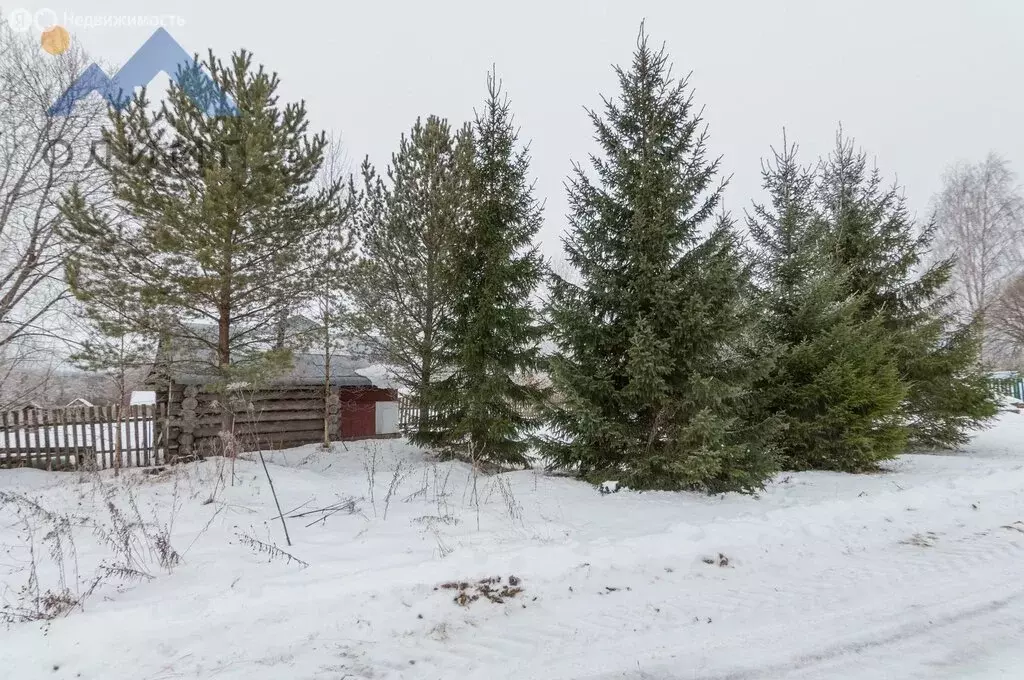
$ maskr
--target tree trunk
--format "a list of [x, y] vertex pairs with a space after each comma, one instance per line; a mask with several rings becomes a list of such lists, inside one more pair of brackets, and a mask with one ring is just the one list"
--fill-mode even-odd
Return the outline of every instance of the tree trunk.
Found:
[[[231, 363], [230, 340], [230, 319], [227, 311], [222, 309], [219, 319], [218, 328], [218, 364], [222, 379], [227, 379]], [[226, 432], [231, 432], [233, 423], [232, 415], [229, 407], [227, 390], [225, 390], [221, 406], [222, 412], [221, 431]]]
[[324, 395], [324, 445], [325, 449], [329, 449], [331, 445], [330, 432], [330, 421], [332, 417], [332, 412], [330, 407], [331, 401], [331, 364], [330, 335], [329, 331], [325, 331], [325, 340]]

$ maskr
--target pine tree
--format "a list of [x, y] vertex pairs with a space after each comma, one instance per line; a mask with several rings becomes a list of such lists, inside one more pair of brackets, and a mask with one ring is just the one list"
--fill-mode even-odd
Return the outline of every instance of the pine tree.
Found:
[[863, 317], [863, 299], [846, 291], [846, 275], [832, 256], [828, 232], [818, 214], [814, 199], [815, 173], [798, 165], [795, 147], [785, 144], [762, 169], [764, 186], [770, 197], [769, 205], [757, 204], [746, 222], [756, 246], [755, 260], [766, 342], [780, 348], [772, 373], [759, 385], [758, 402], [763, 411], [779, 420], [776, 443], [784, 466], [794, 469], [866, 470], [902, 451], [906, 438], [899, 407], [907, 393], [894, 354], [894, 346], [879, 315]]
[[752, 381], [764, 374], [768, 362], [755, 351], [749, 274], [742, 262], [738, 239], [727, 217], [715, 217], [723, 185], [717, 182], [718, 161], [707, 159], [706, 136], [685, 80], [673, 80], [664, 50], [653, 50], [642, 29], [630, 70], [616, 69], [621, 89], [619, 100], [606, 100], [604, 115], [590, 114], [603, 155], [590, 160], [597, 178], [592, 181], [578, 165], [569, 186], [571, 232], [564, 238], [567, 259], [579, 276], [579, 282], [553, 275], [549, 313], [558, 350], [550, 361], [556, 405], [549, 414], [553, 435], [544, 447], [556, 466], [573, 469], [595, 480], [600, 475], [612, 476], [635, 488], [743, 490], [757, 489], [775, 469], [774, 457], [758, 441], [756, 424], [749, 421]]
[[824, 163], [819, 195], [824, 217], [830, 231], [836, 260], [848, 274], [847, 291], [864, 297], [864, 316], [881, 315], [886, 329], [896, 343], [895, 354], [902, 379], [910, 388], [902, 409], [911, 444], [924, 447], [955, 447], [967, 442], [969, 430], [982, 426], [996, 411], [980, 362], [981, 336], [974, 322], [960, 323], [956, 320], [948, 287], [954, 261], [948, 260], [925, 264], [936, 231], [932, 221], [917, 233], [901, 190], [895, 186], [885, 187], [879, 169], [868, 170], [867, 157], [839, 133], [835, 150]]
[[[68, 264], [74, 291], [85, 302], [114, 290], [114, 281], [126, 281], [121, 311], [130, 315], [126, 328], [152, 336], [161, 333], [209, 351], [212, 377], [226, 383], [242, 372], [249, 378], [281, 365], [272, 352], [276, 320], [301, 299], [310, 281], [305, 254], [325, 230], [338, 223], [339, 187], [314, 188], [326, 144], [325, 134], [309, 135], [304, 104], [278, 104], [279, 77], [253, 65], [251, 55], [241, 51], [226, 65], [211, 54], [205, 63], [186, 67], [180, 85], [173, 84], [158, 111], [152, 112], [144, 91], [123, 110], [113, 110], [103, 137], [110, 157], [103, 164], [113, 198], [112, 205], [90, 205], [88, 196], [72, 190], [61, 207], [70, 224], [66, 235], [76, 248]], [[196, 331], [197, 323], [216, 326], [216, 338]], [[225, 100], [231, 100], [238, 115], [209, 116], [208, 112], [226, 113]], [[194, 83], [205, 82], [201, 68], [210, 74], [210, 87], [200, 91]]]
[[404, 135], [387, 171], [387, 182], [377, 175], [367, 159], [362, 166], [363, 186], [357, 227], [361, 253], [354, 278], [355, 321], [362, 341], [379, 359], [390, 366], [398, 383], [409, 391], [418, 408], [417, 430], [412, 439], [423, 444], [438, 444], [432, 417], [437, 413], [435, 390], [451, 369], [444, 356], [446, 341], [444, 327], [452, 314], [453, 296], [450, 270], [454, 240], [465, 232], [466, 208], [466, 169], [471, 161], [472, 145], [468, 130], [453, 134], [448, 122], [432, 115], [425, 122], [418, 120], [408, 136]]
[[542, 332], [530, 299], [542, 276], [545, 267], [533, 240], [541, 224], [542, 214], [529, 177], [529, 156], [526, 148], [519, 148], [509, 103], [493, 73], [488, 76], [488, 99], [473, 126], [474, 156], [468, 171], [468, 217], [465, 231], [459, 235], [453, 251], [451, 271], [454, 300], [452, 314], [445, 324], [446, 350], [452, 373], [439, 387], [438, 400], [443, 419], [437, 425], [437, 437], [451, 453], [490, 463], [521, 465], [527, 463], [528, 433], [537, 425], [530, 413], [543, 396], [541, 391], [522, 379], [537, 368]]

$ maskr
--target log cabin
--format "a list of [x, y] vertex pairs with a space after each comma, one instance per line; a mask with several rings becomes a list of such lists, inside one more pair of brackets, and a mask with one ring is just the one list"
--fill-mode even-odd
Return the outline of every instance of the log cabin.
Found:
[[[156, 424], [158, 441], [166, 448], [168, 461], [214, 455], [223, 451], [229, 440], [237, 452], [277, 449], [324, 442], [400, 436], [398, 392], [368, 371], [364, 376], [360, 371], [372, 367], [367, 359], [342, 355], [331, 356], [329, 363], [323, 354], [298, 352], [293, 354], [291, 365], [255, 387], [245, 383], [219, 384], [205, 357], [194, 346], [190, 349], [171, 352], [171, 361], [156, 361], [147, 381], [147, 388], [155, 391], [158, 406], [164, 404], [168, 415], [164, 422]], [[224, 435], [225, 423], [230, 423], [231, 437]]]

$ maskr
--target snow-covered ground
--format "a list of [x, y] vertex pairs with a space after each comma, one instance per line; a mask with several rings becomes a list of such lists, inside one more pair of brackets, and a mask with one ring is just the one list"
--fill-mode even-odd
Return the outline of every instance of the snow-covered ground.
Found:
[[[178, 678], [273, 680], [385, 678], [664, 678], [729, 680], [811, 678], [1024, 678], [1024, 415], [1004, 412], [994, 428], [978, 435], [963, 455], [905, 455], [884, 474], [861, 476], [821, 473], [782, 474], [758, 497], [622, 492], [603, 494], [583, 483], [530, 471], [474, 479], [465, 465], [432, 463], [416, 449], [396, 440], [361, 443], [327, 454], [310, 447], [277, 453], [267, 462], [286, 513], [294, 547], [288, 549], [260, 463], [239, 461], [233, 486], [223, 461], [209, 460], [150, 477], [134, 469], [121, 476], [0, 470], [0, 493], [27, 495], [45, 509], [90, 518], [94, 526], [73, 526], [77, 556], [63, 570], [89, 583], [101, 562], [117, 564], [117, 553], [96, 538], [112, 522], [107, 497], [126, 516], [165, 527], [183, 562], [170, 572], [160, 567], [149, 543], [139, 541], [131, 553], [151, 579], [103, 580], [80, 609], [46, 624], [31, 621], [0, 628], [0, 678], [151, 680]], [[0, 519], [0, 604], [15, 602], [32, 569], [26, 540], [33, 542], [41, 590], [59, 587], [42, 514], [9, 494]], [[271, 543], [300, 561], [259, 552]]]

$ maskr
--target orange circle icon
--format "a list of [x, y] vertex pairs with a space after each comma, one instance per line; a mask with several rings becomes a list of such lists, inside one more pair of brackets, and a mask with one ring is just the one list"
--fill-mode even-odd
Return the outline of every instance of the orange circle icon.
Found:
[[41, 43], [44, 50], [51, 55], [58, 55], [63, 53], [69, 49], [71, 41], [71, 37], [68, 31], [62, 26], [55, 25], [43, 31], [41, 38]]

